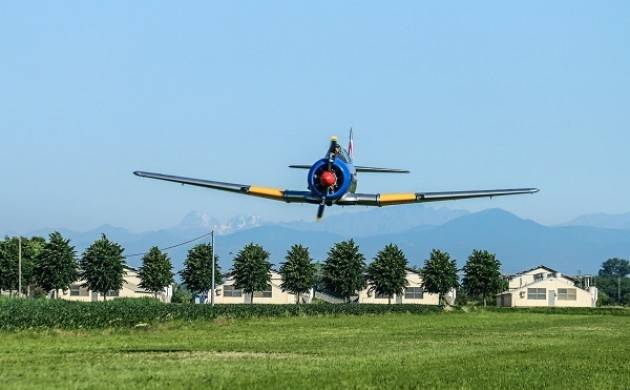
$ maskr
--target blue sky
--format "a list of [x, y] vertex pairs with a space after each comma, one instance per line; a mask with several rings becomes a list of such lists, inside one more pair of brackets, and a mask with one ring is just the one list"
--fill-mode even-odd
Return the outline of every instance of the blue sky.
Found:
[[543, 190], [535, 196], [444, 203], [449, 207], [476, 210], [496, 206], [545, 223], [558, 223], [587, 212], [630, 212], [628, 169], [630, 162], [630, 5], [626, 2], [443, 2], [428, 4], [413, 1], [392, 3], [356, 1], [302, 2], [23, 2], [0, 3], [0, 166], [0, 231], [22, 231], [51, 226], [85, 229], [106, 223], [142, 230], [174, 225], [189, 210], [205, 210], [221, 219], [242, 214], [280, 220], [313, 218], [315, 206], [289, 205], [137, 178], [132, 170], [146, 170], [241, 183], [254, 183], [296, 189], [305, 188], [305, 172], [286, 169], [290, 163], [311, 163], [324, 153], [330, 134], [345, 138], [350, 125], [355, 129], [356, 158], [361, 164], [410, 168], [411, 176], [361, 176], [358, 189], [365, 192], [426, 191], [536, 186]]

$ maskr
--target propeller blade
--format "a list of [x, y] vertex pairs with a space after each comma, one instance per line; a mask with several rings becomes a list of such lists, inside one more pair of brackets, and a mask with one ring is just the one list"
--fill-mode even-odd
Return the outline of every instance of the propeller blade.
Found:
[[332, 165], [334, 161], [336, 155], [336, 151], [338, 146], [337, 139], [337, 137], [333, 136], [332, 138], [331, 136], [331, 141], [330, 146], [328, 152], [328, 170], [331, 171], [332, 169]]
[[323, 217], [324, 211], [326, 206], [325, 203], [322, 202], [318, 207], [317, 212], [317, 217], [316, 217], [318, 221]]

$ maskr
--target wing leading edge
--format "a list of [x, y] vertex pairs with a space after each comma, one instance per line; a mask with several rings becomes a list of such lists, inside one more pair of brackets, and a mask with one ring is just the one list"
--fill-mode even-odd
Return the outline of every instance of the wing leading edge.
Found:
[[302, 191], [289, 191], [277, 188], [253, 185], [249, 185], [197, 179], [149, 172], [137, 171], [133, 172], [136, 176], [179, 183], [185, 185], [189, 185], [231, 192], [240, 193], [246, 195], [261, 197], [269, 199], [288, 202], [305, 203], [317, 203], [319, 199], [312, 199], [310, 192]]
[[344, 205], [386, 206], [391, 205], [443, 201], [488, 197], [529, 194], [534, 194], [540, 190], [536, 188], [521, 188], [517, 189], [505, 189], [464, 191], [439, 192], [401, 193], [363, 194], [347, 194], [338, 201], [337, 204]]
[[[363, 194], [359, 193], [347, 193], [335, 203], [341, 205], [387, 206], [391, 205], [443, 201], [476, 198], [528, 194], [539, 192], [538, 188], [520, 188], [518, 189], [508, 189], [438, 192], [396, 193]], [[313, 196], [309, 191], [293, 191], [270, 187], [222, 182], [176, 176], [150, 172], [136, 171], [135, 176], [179, 183], [185, 185], [189, 185], [237, 193], [292, 203], [309, 203], [316, 204], [320, 203], [320, 199]]]

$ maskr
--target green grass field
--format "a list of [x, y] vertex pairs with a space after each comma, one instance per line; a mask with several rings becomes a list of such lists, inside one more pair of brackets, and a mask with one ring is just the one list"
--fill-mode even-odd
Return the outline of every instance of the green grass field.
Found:
[[116, 329], [81, 331], [0, 331], [0, 389], [40, 388], [271, 388], [510, 388], [630, 388], [630, 316], [474, 312], [417, 315], [403, 314], [235, 319], [187, 323], [170, 322], [145, 329]]

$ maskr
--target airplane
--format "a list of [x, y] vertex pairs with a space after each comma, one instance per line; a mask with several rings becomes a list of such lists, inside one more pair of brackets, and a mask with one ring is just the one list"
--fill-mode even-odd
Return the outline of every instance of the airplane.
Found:
[[537, 193], [539, 189], [531, 188], [436, 192], [383, 193], [356, 193], [358, 173], [388, 173], [405, 174], [411, 172], [407, 170], [354, 165], [353, 160], [354, 148], [352, 131], [351, 129], [348, 148], [344, 149], [338, 142], [336, 136], [331, 137], [329, 146], [325, 156], [311, 165], [290, 165], [289, 168], [308, 170], [307, 180], [308, 186], [308, 191], [290, 190], [254, 185], [239, 184], [191, 178], [141, 171], [134, 171], [135, 176], [167, 181], [225, 191], [232, 192], [290, 203], [301, 203], [318, 204], [317, 221], [322, 218], [326, 206], [338, 205], [343, 206], [383, 206], [489, 197]]

